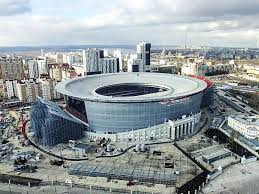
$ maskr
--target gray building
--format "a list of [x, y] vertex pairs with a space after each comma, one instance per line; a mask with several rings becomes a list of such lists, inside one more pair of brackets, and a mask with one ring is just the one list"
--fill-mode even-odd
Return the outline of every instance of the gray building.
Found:
[[42, 57], [40, 58], [35, 58], [35, 60], [38, 66], [39, 75], [46, 74], [50, 73], [47, 71], [49, 71], [48, 68], [47, 59], [46, 57]]
[[102, 58], [100, 63], [99, 70], [103, 73], [114, 73], [119, 72], [119, 59], [114, 57], [105, 57], [107, 58]]
[[38, 64], [36, 61], [37, 60], [31, 59], [27, 59], [27, 62], [29, 74], [29, 78], [34, 79], [38, 78], [39, 77], [39, 73]]
[[111, 74], [95, 75], [84, 77], [63, 81], [56, 86], [57, 91], [64, 95], [67, 107], [74, 110], [87, 118], [90, 131], [98, 133], [105, 133], [110, 134], [123, 132], [145, 128], [163, 123], [168, 120], [180, 118], [185, 115], [192, 115], [199, 112], [204, 91], [207, 86], [206, 82], [194, 78], [169, 74], [149, 73], [125, 73]]
[[101, 73], [100, 69], [101, 63], [101, 59], [104, 58], [104, 54], [103, 50], [95, 49], [87, 49], [82, 51], [83, 65], [85, 69], [85, 75], [90, 74], [97, 73]]
[[108, 73], [114, 73], [119, 72], [119, 61], [117, 58], [113, 57], [104, 57], [104, 51], [99, 49], [88, 49], [82, 51], [83, 64], [85, 73], [85, 75], [97, 74]]
[[139, 67], [137, 68], [139, 68], [139, 72], [150, 72], [151, 67], [150, 66], [150, 55], [151, 43], [141, 43], [137, 45], [137, 59], [140, 59]]

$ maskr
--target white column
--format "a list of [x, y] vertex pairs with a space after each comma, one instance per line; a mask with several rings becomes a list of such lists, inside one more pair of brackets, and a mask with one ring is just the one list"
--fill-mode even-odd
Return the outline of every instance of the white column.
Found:
[[184, 136], [183, 135], [183, 125], [180, 125], [180, 137]]
[[187, 124], [185, 124], [187, 123], [183, 124], [184, 130], [183, 129], [183, 134], [186, 135], [187, 133]]
[[189, 123], [187, 123], [186, 126], [186, 135], [190, 134], [189, 133]]
[[194, 129], [194, 122], [192, 122], [191, 128], [191, 132], [193, 135]]
[[175, 138], [178, 139], [179, 137], [179, 126], [176, 126], [175, 129]]
[[169, 130], [171, 130], [171, 137], [170, 137], [173, 141], [176, 137], [175, 136], [175, 129], [176, 131], [175, 127], [173, 127]]

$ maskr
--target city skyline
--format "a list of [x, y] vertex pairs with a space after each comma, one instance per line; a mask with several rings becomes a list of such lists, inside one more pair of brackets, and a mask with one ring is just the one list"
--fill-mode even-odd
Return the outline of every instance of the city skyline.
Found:
[[186, 0], [184, 1], [175, 0], [149, 1], [145, 0], [135, 1], [113, 1], [109, 3], [101, 0], [97, 1], [91, 0], [85, 1], [81, 0], [73, 1], [63, 1], [59, 0], [53, 1], [47, 0], [43, 2], [38, 0], [0, 0], [0, 23], [3, 27], [0, 31], [0, 46], [28, 46], [51, 45], [75, 45], [104, 44], [108, 45], [119, 44], [134, 44], [145, 41], [151, 42], [155, 45], [190, 45], [199, 46], [203, 45], [208, 46], [241, 47], [257, 47], [259, 38], [258, 25], [253, 22], [258, 18], [259, 8], [259, 2], [255, 0], [251, 0], [245, 1], [237, 0], [209, 2], [205, 0], [193, 1]]

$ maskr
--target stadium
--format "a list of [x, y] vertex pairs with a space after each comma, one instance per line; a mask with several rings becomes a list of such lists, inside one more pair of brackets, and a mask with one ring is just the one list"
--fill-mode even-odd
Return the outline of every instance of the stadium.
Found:
[[58, 84], [56, 87], [57, 92], [63, 94], [65, 99], [67, 112], [89, 126], [89, 131], [96, 133], [109, 134], [115, 134], [149, 127], [161, 124], [169, 120], [172, 120], [199, 113], [204, 92], [207, 87], [206, 82], [194, 78], [169, 74], [151, 73], [141, 73], [128, 73], [106, 74], [87, 76], [64, 81]]

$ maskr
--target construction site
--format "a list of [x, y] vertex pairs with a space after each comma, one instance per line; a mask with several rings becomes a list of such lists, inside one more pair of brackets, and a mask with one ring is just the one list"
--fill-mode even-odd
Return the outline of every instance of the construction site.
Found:
[[[0, 160], [1, 182], [6, 182], [15, 190], [16, 186], [11, 183], [23, 185], [24, 193], [27, 193], [29, 187], [36, 193], [42, 191], [47, 186], [54, 191], [62, 185], [71, 188], [84, 188], [114, 192], [118, 191], [126, 193], [134, 192], [141, 193], [174, 193], [180, 187], [202, 172], [202, 169], [186, 156], [176, 147], [172, 141], [165, 140], [160, 142], [154, 142], [134, 144], [133, 142], [117, 143], [112, 143], [107, 140], [102, 139], [96, 142], [87, 140], [77, 141], [70, 141], [66, 144], [59, 144], [54, 147], [47, 147], [34, 139], [30, 129], [30, 122], [26, 123], [29, 113], [23, 110], [17, 110], [12, 112], [14, 122], [6, 137], [1, 140], [0, 148], [1, 152]], [[21, 133], [23, 127], [26, 127], [26, 134]], [[27, 182], [24, 181], [27, 177]], [[25, 134], [27, 139], [24, 138]]]
[[[177, 141], [166, 138], [162, 138], [158, 140], [142, 141], [135, 142], [131, 141], [114, 142], [107, 138], [94, 138], [96, 139], [82, 138], [79, 140], [73, 139], [55, 145], [49, 144], [36, 137], [31, 127], [31, 122], [29, 119], [30, 110], [18, 109], [20, 110], [10, 110], [2, 114], [4, 128], [0, 146], [0, 181], [5, 183], [14, 191], [20, 193], [47, 193], [61, 193], [65, 192], [72, 193], [86, 193], [87, 190], [90, 193], [143, 193], [147, 194], [156, 193], [175, 193], [179, 194], [196, 193], [202, 189], [207, 183], [222, 173], [225, 169], [234, 164], [240, 163], [242, 158], [226, 146], [228, 145], [218, 142], [219, 136], [208, 136], [204, 132], [210, 127], [215, 128], [223, 121], [219, 119], [213, 119], [208, 112], [208, 110], [204, 110], [202, 122], [198, 125], [198, 133], [181, 139]], [[2, 183], [1, 188], [7, 187]], [[56, 130], [50, 130], [51, 133]]]

